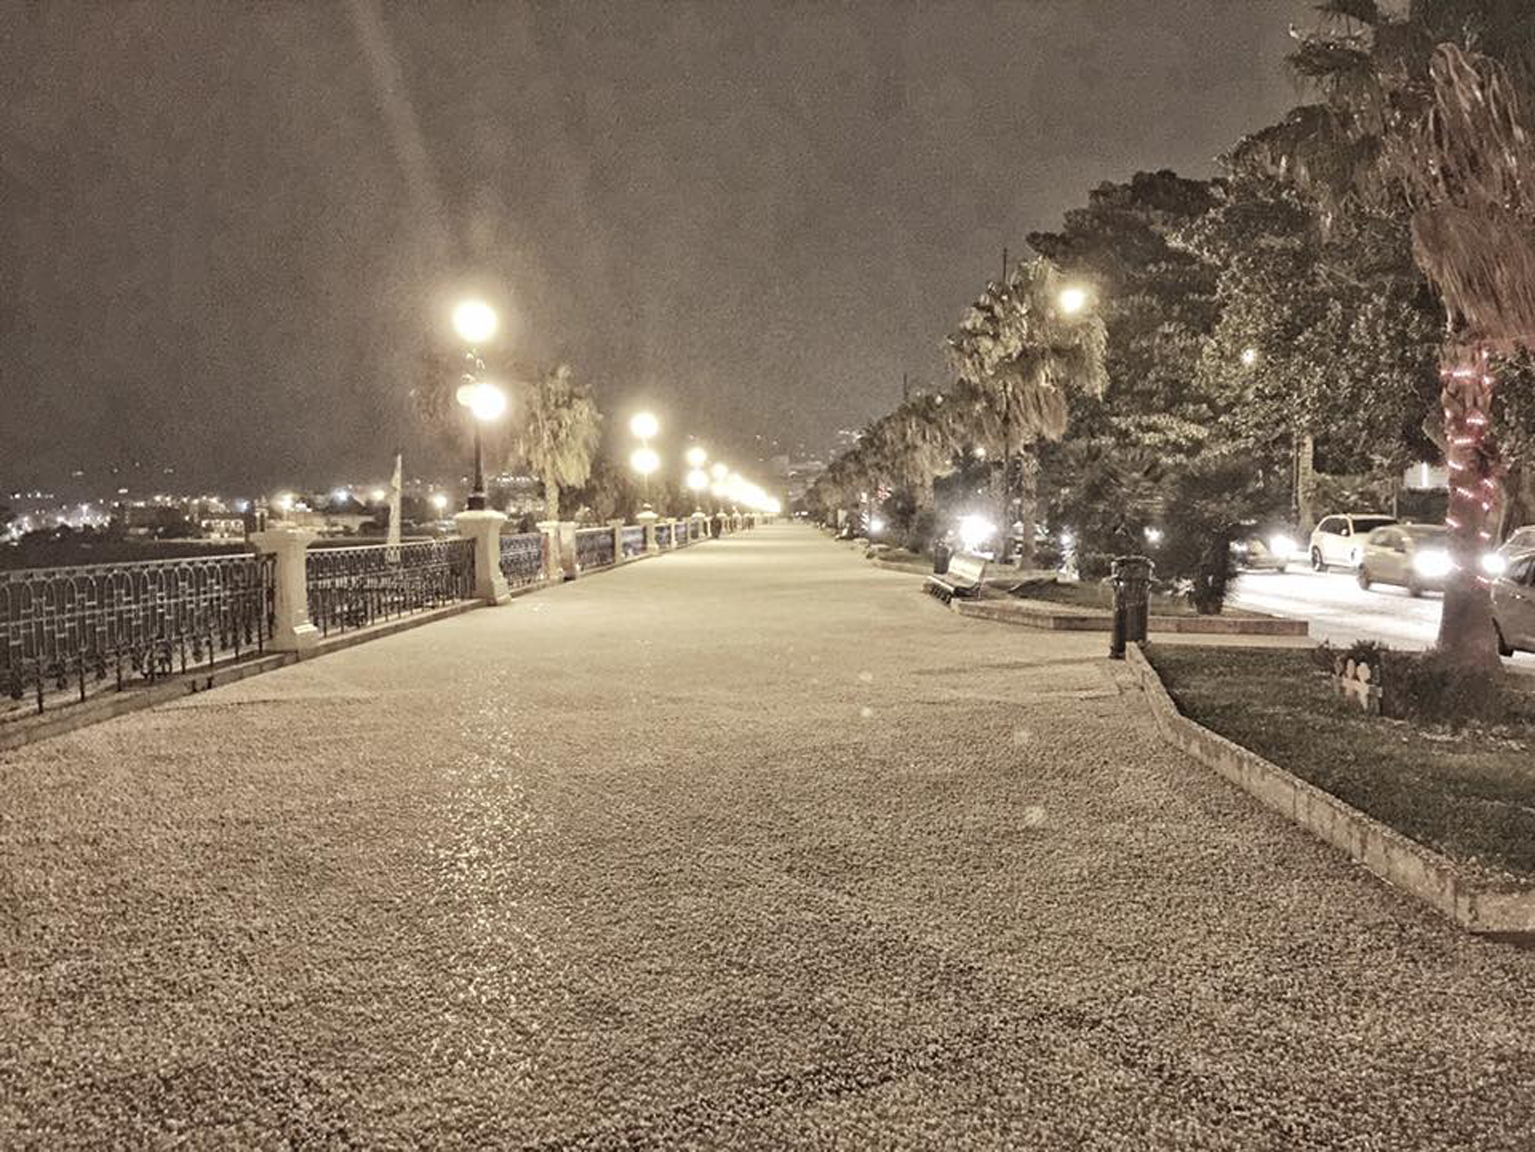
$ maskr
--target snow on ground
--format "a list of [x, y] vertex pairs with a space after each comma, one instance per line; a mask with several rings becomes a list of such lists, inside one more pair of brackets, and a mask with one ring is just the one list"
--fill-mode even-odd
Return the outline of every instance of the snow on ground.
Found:
[[1137, 696], [1103, 659], [1105, 636], [1043, 633], [964, 618], [809, 530], [785, 525], [727, 539], [400, 634], [0, 757], [0, 1146], [139, 1146], [188, 1136], [190, 1146], [874, 1147], [1518, 1148], [1535, 1132], [1535, 953], [1470, 938], [1159, 743]]

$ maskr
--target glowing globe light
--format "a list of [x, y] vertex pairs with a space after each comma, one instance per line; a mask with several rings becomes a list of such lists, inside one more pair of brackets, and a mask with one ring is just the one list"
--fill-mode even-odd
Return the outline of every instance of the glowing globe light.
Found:
[[1058, 303], [1062, 312], [1067, 315], [1074, 315], [1082, 311], [1088, 303], [1088, 295], [1086, 290], [1079, 286], [1068, 286], [1061, 291], [1058, 298]]
[[494, 310], [484, 301], [477, 299], [465, 299], [455, 307], [452, 318], [453, 327], [460, 338], [472, 346], [484, 343], [494, 335], [498, 326], [498, 318]]
[[981, 515], [964, 515], [960, 520], [958, 526], [962, 545], [966, 551], [976, 551], [984, 544], [989, 541], [996, 531], [995, 525]]
[[695, 467], [688, 474], [686, 480], [687, 487], [694, 492], [700, 492], [709, 485], [709, 476], [700, 468]]
[[696, 445], [688, 449], [686, 456], [686, 460], [692, 469], [701, 469], [707, 460], [707, 453], [704, 448]]
[[659, 423], [656, 417], [650, 412], [641, 412], [634, 415], [631, 419], [629, 427], [632, 435], [642, 440], [647, 440], [657, 435], [659, 430]]
[[486, 382], [480, 382], [470, 388], [466, 406], [477, 420], [490, 421], [498, 418], [506, 411], [507, 401], [505, 392], [496, 385]]
[[630, 457], [630, 464], [633, 469], [642, 476], [648, 476], [657, 470], [660, 462], [657, 453], [648, 447], [642, 447], [635, 450]]
[[448, 503], [448, 499], [446, 495], [441, 493], [436, 493], [431, 498], [431, 502], [434, 508], [440, 512], [446, 509]]

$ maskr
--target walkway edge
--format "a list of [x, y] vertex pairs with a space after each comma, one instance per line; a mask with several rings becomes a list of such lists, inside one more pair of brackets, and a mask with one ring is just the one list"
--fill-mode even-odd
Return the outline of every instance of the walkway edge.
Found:
[[[962, 615], [1004, 623], [1047, 630], [1112, 631], [1112, 613], [1106, 610], [1086, 610], [1064, 607], [1053, 602], [1011, 598], [1005, 602], [983, 600], [953, 600], [951, 607]], [[1309, 636], [1309, 621], [1266, 616], [1179, 616], [1153, 614], [1148, 616], [1148, 632], [1221, 635]]]
[[1249, 750], [1213, 732], [1182, 714], [1141, 648], [1130, 645], [1126, 661], [1141, 685], [1163, 739], [1325, 842], [1344, 851], [1378, 877], [1429, 904], [1467, 930], [1480, 935], [1535, 936], [1535, 887], [1514, 882], [1503, 884], [1471, 877], [1452, 860], [1423, 846]]

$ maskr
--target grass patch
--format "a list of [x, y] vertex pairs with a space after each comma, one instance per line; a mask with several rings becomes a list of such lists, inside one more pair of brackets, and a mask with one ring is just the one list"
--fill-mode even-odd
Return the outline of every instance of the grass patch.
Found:
[[1443, 726], [1369, 717], [1335, 695], [1327, 675], [1313, 665], [1309, 651], [1148, 645], [1146, 653], [1184, 715], [1256, 753], [1420, 843], [1459, 862], [1535, 880], [1535, 696], [1514, 690], [1503, 722], [1455, 731]]
[[[1018, 597], [1075, 607], [1093, 608], [1108, 611], [1113, 609], [1113, 596], [1111, 584], [1086, 580], [1079, 582], [1032, 582], [1017, 593]], [[1195, 616], [1196, 611], [1186, 598], [1153, 592], [1150, 597], [1150, 610], [1153, 615], [1180, 616]], [[1227, 608], [1222, 611], [1223, 616], [1252, 618], [1259, 614]]]

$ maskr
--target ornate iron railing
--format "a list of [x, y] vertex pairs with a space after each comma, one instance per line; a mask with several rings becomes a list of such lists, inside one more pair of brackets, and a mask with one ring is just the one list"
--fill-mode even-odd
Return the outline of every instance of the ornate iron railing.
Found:
[[691, 543], [693, 538], [693, 523], [691, 519], [685, 519], [677, 523], [677, 541], [679, 546]]
[[12, 702], [32, 701], [40, 713], [49, 699], [69, 692], [83, 701], [93, 690], [109, 686], [122, 689], [135, 679], [148, 680], [261, 652], [272, 635], [275, 561], [272, 556], [228, 555], [0, 572], [0, 686]]
[[309, 549], [306, 560], [309, 618], [323, 635], [355, 629], [474, 596], [474, 542], [465, 538], [404, 543], [398, 546], [380, 545]]
[[673, 525], [669, 522], [661, 522], [656, 525], [655, 531], [658, 548], [668, 549], [672, 547]]
[[503, 575], [510, 586], [517, 587], [538, 583], [544, 577], [544, 538], [540, 532], [523, 534], [501, 535], [499, 548], [500, 566]]
[[625, 526], [620, 531], [623, 559], [629, 559], [641, 555], [645, 552], [645, 528], [641, 526]]
[[577, 563], [581, 569], [587, 569], [612, 565], [615, 561], [614, 552], [614, 531], [610, 528], [577, 529], [576, 536]]

